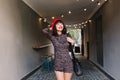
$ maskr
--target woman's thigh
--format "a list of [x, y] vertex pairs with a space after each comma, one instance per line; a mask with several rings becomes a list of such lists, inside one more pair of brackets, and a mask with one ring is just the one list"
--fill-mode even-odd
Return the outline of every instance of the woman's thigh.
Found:
[[74, 73], [64, 73], [64, 80], [72, 80], [72, 74]]
[[64, 72], [60, 71], [55, 71], [55, 73], [57, 80], [64, 80]]

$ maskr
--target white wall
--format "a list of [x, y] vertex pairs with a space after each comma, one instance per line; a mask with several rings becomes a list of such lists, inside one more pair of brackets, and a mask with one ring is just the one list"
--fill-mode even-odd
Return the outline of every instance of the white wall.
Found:
[[34, 51], [32, 48], [32, 47], [36, 42], [37, 41], [41, 41], [39, 42], [44, 43], [49, 42], [43, 35], [41, 32], [42, 26], [41, 28], [41, 24], [38, 21], [39, 16], [27, 6], [20, 0], [0, 0], [0, 80], [19, 80], [22, 78], [30, 72], [36, 68], [40, 65], [40, 54], [42, 54], [47, 53], [47, 52], [49, 49], [50, 48], [42, 49], [38, 52]]

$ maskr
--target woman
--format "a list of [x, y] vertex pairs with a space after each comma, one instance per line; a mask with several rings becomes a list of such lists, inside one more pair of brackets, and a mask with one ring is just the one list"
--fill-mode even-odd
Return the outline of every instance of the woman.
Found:
[[[63, 22], [60, 18], [55, 18], [53, 21], [51, 26], [52, 26], [51, 28], [47, 28], [43, 29], [43, 33], [45, 33], [47, 37], [48, 38], [50, 39], [54, 47], [54, 53], [55, 51], [54, 58], [54, 69], [56, 76], [57, 80], [70, 80], [72, 79], [73, 69], [73, 65], [71, 57], [70, 57], [68, 48], [69, 46], [68, 42], [70, 42], [73, 46], [74, 44], [74, 40], [73, 40], [69, 37], [67, 37], [66, 30], [66, 28]], [[52, 31], [52, 34], [50, 34], [50, 31]]]

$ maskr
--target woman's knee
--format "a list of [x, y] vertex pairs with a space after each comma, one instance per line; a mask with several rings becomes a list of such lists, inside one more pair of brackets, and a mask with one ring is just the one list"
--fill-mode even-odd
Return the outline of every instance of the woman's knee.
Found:
[[64, 73], [64, 80], [72, 80], [72, 73]]
[[60, 71], [55, 71], [56, 77], [57, 80], [64, 80], [64, 73]]

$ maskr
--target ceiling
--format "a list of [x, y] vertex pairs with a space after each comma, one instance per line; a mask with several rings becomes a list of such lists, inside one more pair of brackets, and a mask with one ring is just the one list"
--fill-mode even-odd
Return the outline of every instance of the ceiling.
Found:
[[[80, 23], [84, 21], [88, 20], [88, 19], [98, 6], [97, 4], [99, 0], [94, 0], [93, 2], [90, 0], [22, 0], [30, 7], [42, 17], [45, 18], [47, 18], [47, 21], [50, 22], [52, 21], [52, 18], [50, 17], [61, 17], [61, 15], [64, 15], [64, 17], [62, 18], [65, 23], [65, 24], [69, 25], [70, 24], [75, 24]], [[71, 14], [68, 14], [68, 11], [71, 11]], [[85, 7], [88, 10], [84, 11]]]

